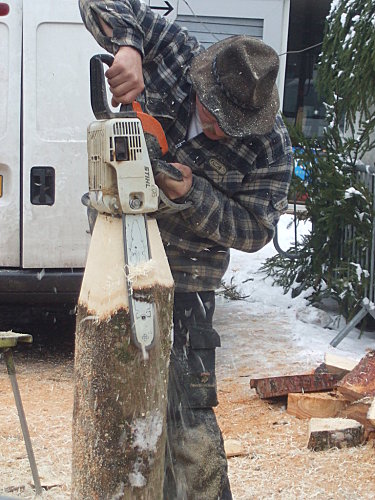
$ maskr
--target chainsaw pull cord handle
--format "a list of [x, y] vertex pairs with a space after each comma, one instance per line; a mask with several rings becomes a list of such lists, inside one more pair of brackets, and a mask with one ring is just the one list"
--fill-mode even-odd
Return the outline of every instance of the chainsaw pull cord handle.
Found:
[[122, 106], [119, 112], [113, 112], [110, 108], [108, 102], [105, 80], [104, 68], [103, 65], [105, 64], [110, 68], [114, 60], [113, 56], [109, 54], [98, 54], [91, 57], [90, 62], [90, 94], [92, 110], [97, 120], [116, 118], [133, 118], [137, 116], [131, 104], [124, 106]]

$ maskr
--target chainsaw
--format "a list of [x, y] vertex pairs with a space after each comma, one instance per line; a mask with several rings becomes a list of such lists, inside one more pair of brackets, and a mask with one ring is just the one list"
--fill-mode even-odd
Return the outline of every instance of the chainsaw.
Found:
[[[171, 165], [158, 158], [164, 155], [168, 149], [164, 132], [159, 122], [151, 116], [143, 112], [141, 105], [137, 102], [121, 107], [119, 112], [112, 112], [108, 105], [103, 63], [111, 66], [114, 58], [107, 54], [100, 54], [92, 57], [90, 61], [90, 82], [92, 110], [97, 120], [89, 125], [87, 133], [88, 166], [89, 172], [89, 193], [83, 197], [83, 203], [98, 212], [122, 218], [125, 268], [127, 280], [132, 340], [139, 349], [146, 350], [152, 347], [155, 337], [155, 315], [154, 304], [137, 298], [132, 292], [131, 270], [148, 262], [151, 258], [147, 227], [147, 216], [161, 210], [178, 211], [185, 207], [168, 200], [155, 183], [153, 169], [156, 173], [163, 172], [176, 180], [182, 180], [182, 174]], [[149, 151], [152, 151], [154, 165], [151, 165]]]

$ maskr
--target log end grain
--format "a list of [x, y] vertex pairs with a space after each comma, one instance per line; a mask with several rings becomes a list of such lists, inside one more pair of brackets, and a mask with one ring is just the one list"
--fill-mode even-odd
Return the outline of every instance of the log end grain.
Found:
[[322, 392], [318, 393], [307, 393], [303, 394], [299, 393], [291, 393], [288, 395], [287, 412], [290, 414], [302, 419], [315, 418], [321, 418], [336, 417], [350, 402], [344, 398], [341, 394], [330, 392]]

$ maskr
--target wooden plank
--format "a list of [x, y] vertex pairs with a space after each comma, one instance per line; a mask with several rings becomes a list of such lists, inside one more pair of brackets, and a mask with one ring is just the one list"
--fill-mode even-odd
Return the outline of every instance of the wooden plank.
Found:
[[335, 373], [344, 375], [349, 372], [353, 370], [358, 363], [358, 361], [351, 358], [346, 357], [337, 355], [330, 352], [325, 353], [325, 365], [329, 373]]
[[366, 356], [362, 358], [356, 366], [351, 372], [344, 376], [337, 386], [340, 393], [345, 397], [353, 401], [367, 397], [375, 397], [375, 351], [370, 351]]
[[364, 428], [359, 422], [350, 419], [334, 418], [314, 418], [310, 420], [309, 427], [308, 448], [317, 451], [326, 450], [332, 448], [340, 448], [357, 446], [363, 443], [364, 439]]
[[288, 393], [287, 412], [301, 419], [305, 419], [317, 417], [321, 418], [336, 417], [350, 402], [340, 394], [331, 392], [321, 392], [317, 393], [307, 393], [303, 394], [299, 393]]
[[269, 398], [283, 396], [293, 393], [318, 392], [326, 390], [332, 390], [336, 385], [339, 379], [336, 375], [332, 374], [314, 372], [316, 373], [273, 377], [256, 379], [250, 379], [250, 387], [255, 389], [260, 398]]
[[16, 346], [18, 342], [23, 343], [32, 343], [33, 339], [32, 335], [28, 334], [17, 333], [12, 331], [8, 331], [6, 332], [0, 332], [0, 348], [2, 349], [6, 348], [15, 347]]

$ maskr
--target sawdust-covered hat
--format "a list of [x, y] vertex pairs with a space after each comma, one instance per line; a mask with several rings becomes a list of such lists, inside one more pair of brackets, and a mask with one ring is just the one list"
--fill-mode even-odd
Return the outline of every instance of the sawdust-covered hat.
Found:
[[194, 57], [190, 72], [191, 78], [199, 99], [202, 104], [216, 119], [220, 128], [228, 135], [234, 137], [242, 137], [252, 135], [261, 135], [270, 131], [274, 124], [276, 115], [279, 109], [279, 97], [275, 83], [279, 66], [279, 58], [273, 49], [260, 40], [246, 35], [240, 35], [227, 38], [212, 45], [206, 50]]

